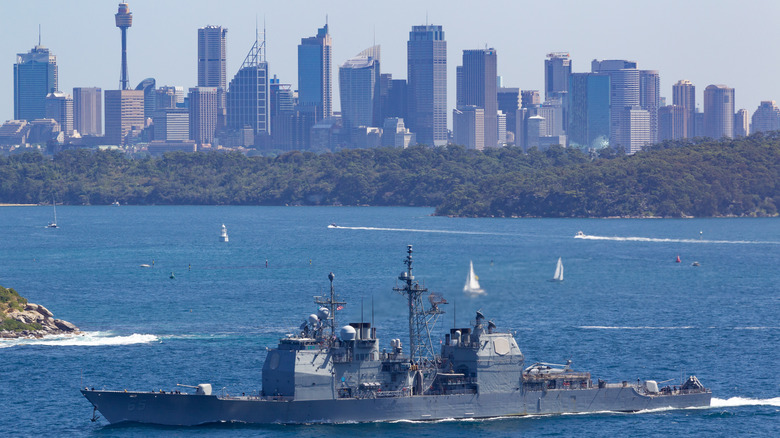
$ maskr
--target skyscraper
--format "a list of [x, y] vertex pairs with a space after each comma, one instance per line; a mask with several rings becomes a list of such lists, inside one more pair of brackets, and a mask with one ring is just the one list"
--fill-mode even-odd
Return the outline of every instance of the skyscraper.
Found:
[[752, 116], [752, 125], [750, 131], [751, 133], [773, 131], [780, 130], [780, 110], [773, 99], [772, 101], [762, 101]]
[[198, 76], [197, 83], [198, 87], [220, 87], [224, 90], [227, 86], [226, 71], [226, 37], [227, 29], [220, 26], [209, 25], [198, 29]]
[[695, 87], [690, 80], [680, 80], [675, 84], [673, 86], [673, 105], [685, 108], [686, 114], [685, 130], [683, 134], [683, 138], [692, 138], [700, 134], [700, 133], [695, 132], [695, 114], [696, 110]]
[[416, 134], [417, 142], [421, 144], [440, 146], [447, 145], [447, 82], [446, 41], [442, 26], [438, 25], [421, 25], [412, 27], [407, 44], [407, 70], [408, 110], [406, 124], [410, 131]]
[[198, 87], [217, 87], [218, 102], [217, 117], [218, 117], [217, 126], [221, 128], [225, 122], [227, 80], [226, 71], [226, 37], [227, 29], [220, 26], [209, 25], [198, 29]]
[[628, 122], [632, 119], [624, 115], [626, 108], [633, 109], [640, 104], [640, 74], [635, 61], [617, 60], [593, 60], [591, 70], [595, 73], [607, 73], [610, 77], [611, 100], [610, 121], [610, 146], [623, 146], [628, 152], [632, 136]]
[[547, 54], [547, 58], [545, 61], [545, 100], [553, 98], [559, 98], [564, 102], [566, 98], [564, 94], [568, 92], [569, 82], [569, 77], [572, 73], [571, 60], [568, 53], [564, 52], [556, 52]]
[[146, 119], [155, 117], [156, 107], [156, 80], [153, 78], [146, 78], [139, 83], [134, 90], [143, 91], [144, 95], [144, 116]]
[[506, 117], [506, 130], [516, 135], [516, 121], [517, 113], [520, 108], [521, 101], [519, 88], [499, 87], [497, 92], [498, 110], [504, 113]]
[[709, 85], [704, 92], [704, 135], [716, 139], [720, 139], [724, 137], [733, 138], [733, 127], [735, 108], [734, 99], [735, 93], [733, 88], [730, 88], [725, 85]]
[[378, 127], [382, 122], [378, 120], [379, 110], [380, 48], [378, 45], [370, 47], [344, 63], [339, 69], [339, 78], [341, 109], [343, 126], [347, 134], [350, 129], [360, 127]]
[[453, 110], [453, 141], [457, 144], [465, 147], [471, 149], [483, 150], [485, 146], [484, 109], [474, 105], [465, 105]]
[[73, 105], [74, 109], [73, 113], [74, 125], [74, 129], [83, 135], [93, 135], [98, 136], [102, 134], [102, 92], [101, 88], [91, 87], [77, 87], [73, 89]]
[[127, 134], [133, 129], [142, 129], [144, 126], [144, 95], [143, 91], [133, 90], [105, 90], [105, 139], [108, 144], [124, 146]]
[[190, 139], [190, 126], [188, 110], [183, 108], [166, 108], [157, 110], [153, 118], [154, 122], [154, 140], [159, 141], [185, 141]]
[[45, 117], [46, 107], [46, 96], [50, 93], [58, 90], [58, 75], [56, 57], [46, 48], [40, 45], [40, 43], [27, 53], [17, 54], [14, 70], [14, 119], [19, 120], [26, 120], [30, 121]]
[[298, 47], [298, 103], [302, 111], [308, 111], [313, 113], [315, 122], [332, 115], [332, 39], [328, 32], [328, 23], [324, 27], [319, 28], [316, 36], [301, 39], [301, 43]]
[[573, 73], [570, 77], [570, 83], [568, 91], [568, 104], [569, 112], [567, 134], [570, 145], [589, 148], [598, 149], [609, 144], [610, 126], [610, 76], [605, 73]]
[[648, 112], [650, 117], [650, 123], [651, 143], [656, 143], [658, 139], [658, 111], [660, 104], [660, 76], [658, 71], [654, 70], [640, 70], [640, 107]]
[[56, 91], [48, 94], [46, 98], [46, 118], [53, 119], [59, 124], [61, 131], [68, 135], [72, 135], [73, 131], [73, 100], [71, 96], [59, 91]]
[[189, 89], [189, 139], [194, 140], [198, 145], [211, 144], [214, 140], [218, 119], [219, 98], [220, 96], [219, 87], [194, 87]]
[[463, 62], [460, 75], [458, 89], [459, 94], [457, 100], [459, 107], [472, 105], [484, 109], [484, 147], [497, 147], [498, 134], [497, 117], [498, 106], [497, 95], [497, 53], [495, 49], [490, 49], [463, 50]]
[[[235, 131], [243, 130], [246, 128], [251, 131], [256, 138], [250, 146], [257, 146], [257, 137], [270, 134], [269, 106], [268, 91], [269, 87], [268, 64], [265, 58], [265, 41], [261, 42], [258, 37], [247, 55], [241, 67], [229, 84], [227, 96], [227, 127]], [[240, 143], [247, 143], [245, 140]]]

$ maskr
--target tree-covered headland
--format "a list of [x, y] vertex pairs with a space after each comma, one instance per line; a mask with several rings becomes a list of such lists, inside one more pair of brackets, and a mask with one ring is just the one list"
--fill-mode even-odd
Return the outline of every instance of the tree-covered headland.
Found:
[[780, 133], [766, 133], [738, 139], [677, 141], [665, 142], [629, 156], [608, 150], [596, 156], [574, 148], [553, 147], [544, 151], [533, 149], [526, 153], [514, 147], [475, 151], [458, 146], [363, 149], [352, 149], [331, 153], [291, 152], [272, 157], [248, 157], [238, 153], [172, 153], [160, 158], [131, 159], [116, 151], [73, 150], [59, 153], [51, 159], [35, 152], [0, 157], [0, 203], [61, 203], [74, 205], [107, 204], [117, 200], [124, 204], [155, 205], [319, 205], [434, 206], [436, 215], [516, 217], [645, 217], [777, 216], [780, 203]]

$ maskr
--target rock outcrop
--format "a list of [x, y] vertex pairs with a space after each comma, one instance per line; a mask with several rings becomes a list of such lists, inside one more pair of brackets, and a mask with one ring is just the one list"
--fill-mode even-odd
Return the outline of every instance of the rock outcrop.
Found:
[[42, 337], [48, 335], [71, 334], [76, 334], [80, 333], [78, 327], [71, 323], [60, 319], [55, 319], [53, 313], [43, 306], [38, 304], [30, 303], [26, 303], [24, 310], [12, 310], [3, 316], [27, 325], [38, 324], [42, 328], [35, 330], [23, 330], [19, 331], [9, 330], [0, 331], [0, 338]]

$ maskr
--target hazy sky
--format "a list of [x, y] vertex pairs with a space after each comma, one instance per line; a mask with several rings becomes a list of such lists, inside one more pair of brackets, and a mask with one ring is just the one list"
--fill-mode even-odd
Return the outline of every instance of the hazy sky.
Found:
[[[382, 73], [392, 73], [394, 78], [406, 78], [406, 43], [411, 26], [428, 23], [443, 25], [448, 46], [448, 107], [455, 104], [455, 67], [461, 63], [462, 49], [494, 47], [498, 54], [498, 70], [506, 86], [542, 90], [544, 86], [543, 65], [545, 54], [554, 51], [570, 52], [574, 72], [589, 72], [592, 59], [627, 59], [637, 61], [640, 69], [660, 70], [662, 93], [671, 104], [671, 85], [679, 79], [689, 79], [696, 85], [697, 103], [701, 107], [703, 89], [710, 84], [725, 84], [736, 89], [736, 108], [747, 108], [751, 116], [761, 100], [780, 100], [779, 59], [775, 45], [780, 39], [780, 0], [745, 1], [626, 0], [526, 1], [457, 0], [437, 1], [409, 0], [378, 1], [222, 0], [128, 0], [134, 23], [128, 32], [129, 79], [133, 89], [143, 78], [154, 77], [159, 85], [196, 86], [197, 76], [197, 28], [212, 24], [227, 27], [228, 81], [235, 74], [254, 41], [256, 16], [262, 30], [265, 21], [268, 68], [284, 82], [297, 86], [297, 47], [302, 37], [313, 36], [327, 17], [333, 41], [334, 110], [339, 108], [337, 66], [375, 42], [381, 45]], [[52, 50], [57, 57], [60, 90], [71, 93], [73, 87], [97, 86], [106, 89], [118, 89], [120, 69], [120, 32], [113, 23], [118, 0], [45, 1], [41, 0], [0, 0], [0, 58], [6, 67], [0, 67], [0, 122], [13, 118], [13, 66], [16, 54], [27, 52], [38, 42], [38, 24], [42, 30], [42, 45]]]

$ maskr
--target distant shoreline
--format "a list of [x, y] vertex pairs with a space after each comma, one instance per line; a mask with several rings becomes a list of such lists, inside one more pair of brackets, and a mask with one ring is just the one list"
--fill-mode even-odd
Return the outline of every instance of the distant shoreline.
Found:
[[0, 207], [8, 207], [27, 206], [37, 206], [40, 204], [12, 204], [0, 203]]

